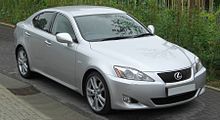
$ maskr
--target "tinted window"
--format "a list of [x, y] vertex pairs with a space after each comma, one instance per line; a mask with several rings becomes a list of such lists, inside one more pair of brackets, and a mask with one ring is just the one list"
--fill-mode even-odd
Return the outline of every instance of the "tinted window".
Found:
[[50, 12], [47, 13], [43, 13], [37, 16], [33, 19], [33, 23], [35, 27], [45, 31], [49, 32], [51, 20], [52, 20], [54, 13], [48, 13]]
[[88, 41], [95, 41], [108, 38], [123, 37], [130, 37], [149, 33], [144, 27], [132, 18], [126, 14], [106, 14], [104, 15], [97, 15], [83, 16], [75, 17], [76, 22], [83, 38]]
[[62, 15], [58, 14], [55, 19], [54, 24], [52, 30], [52, 34], [57, 35], [55, 34], [62, 33], [69, 33], [73, 39], [75, 39], [75, 35], [71, 24], [69, 20], [65, 17]]

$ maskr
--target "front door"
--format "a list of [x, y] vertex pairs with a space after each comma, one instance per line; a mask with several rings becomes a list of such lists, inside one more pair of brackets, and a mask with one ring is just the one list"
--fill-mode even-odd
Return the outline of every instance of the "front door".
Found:
[[65, 84], [72, 85], [69, 87], [75, 87], [74, 77], [75, 75], [75, 66], [76, 56], [75, 58], [76, 53], [75, 51], [78, 45], [77, 43], [74, 43], [70, 45], [68, 45], [65, 43], [61, 43], [56, 40], [56, 36], [55, 35], [59, 33], [69, 33], [73, 39], [75, 39], [75, 35], [71, 24], [68, 19], [64, 16], [60, 14], [57, 14], [56, 18], [55, 18], [53, 26], [51, 30], [51, 32], [53, 35], [54, 36], [50, 38], [49, 42], [51, 43], [50, 46], [47, 47], [47, 62], [50, 69], [48, 69], [47, 73], [53, 77], [54, 77], [55, 80], [59, 80], [58, 82], [62, 81], [64, 85]]

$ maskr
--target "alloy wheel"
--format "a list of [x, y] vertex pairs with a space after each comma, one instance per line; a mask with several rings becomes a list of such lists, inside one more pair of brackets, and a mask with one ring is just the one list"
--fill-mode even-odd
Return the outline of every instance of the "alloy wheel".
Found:
[[20, 73], [22, 73], [20, 74], [24, 76], [28, 74], [29, 70], [28, 61], [26, 51], [25, 53], [24, 49], [20, 49], [18, 52], [17, 57], [18, 67]]
[[106, 102], [106, 92], [105, 87], [103, 83], [99, 78], [95, 76], [91, 76], [88, 80], [86, 88], [86, 93], [88, 101], [92, 109], [97, 112], [101, 111], [105, 106]]

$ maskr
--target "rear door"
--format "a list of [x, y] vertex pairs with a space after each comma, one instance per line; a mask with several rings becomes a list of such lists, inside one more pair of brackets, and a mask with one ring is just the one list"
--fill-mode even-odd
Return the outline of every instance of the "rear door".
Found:
[[31, 65], [32, 69], [37, 70], [41, 72], [45, 72], [45, 71], [47, 68], [48, 67], [44, 64], [47, 64], [46, 56], [47, 52], [46, 49], [50, 44], [48, 41], [48, 37], [49, 39], [52, 35], [53, 36], [50, 32], [51, 23], [55, 16], [55, 13], [53, 12], [43, 12], [34, 17], [34, 18], [32, 21], [32, 25], [28, 26], [26, 30], [25, 29], [26, 43], [28, 44], [28, 48], [27, 48], [29, 52]]

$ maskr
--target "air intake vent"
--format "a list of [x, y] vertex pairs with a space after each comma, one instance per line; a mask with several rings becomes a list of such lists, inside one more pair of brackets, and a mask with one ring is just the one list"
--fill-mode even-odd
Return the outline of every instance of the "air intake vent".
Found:
[[197, 91], [191, 91], [193, 92], [189, 92], [177, 95], [167, 97], [163, 98], [153, 98], [152, 101], [157, 105], [162, 105], [174, 103], [182, 101], [187, 100], [194, 97]]

